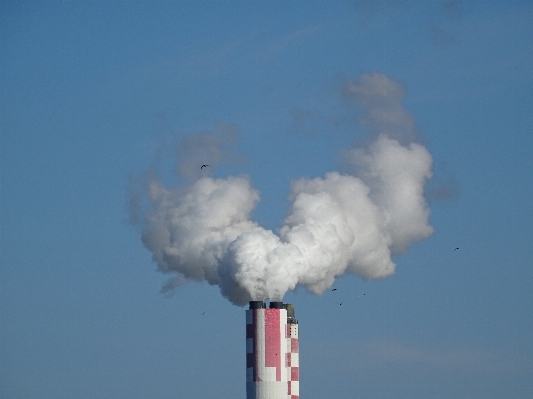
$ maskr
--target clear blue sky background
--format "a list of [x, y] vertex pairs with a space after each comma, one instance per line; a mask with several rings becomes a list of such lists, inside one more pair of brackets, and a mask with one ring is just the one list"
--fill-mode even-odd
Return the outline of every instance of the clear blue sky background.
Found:
[[416, 120], [421, 140], [433, 156], [435, 175], [427, 190], [434, 234], [396, 258], [396, 275], [379, 281], [365, 281], [353, 275], [343, 276], [320, 298], [301, 290], [286, 295], [284, 301], [295, 303], [300, 326], [301, 398], [501, 399], [533, 397], [533, 2], [525, 1], [190, 2], [0, 2], [1, 197], [1, 288], [0, 397], [7, 399], [245, 398], [245, 346], [244, 309], [229, 304], [215, 287], [198, 283], [185, 284], [171, 294], [159, 293], [168, 276], [160, 274], [140, 238], [140, 227], [128, 223], [128, 191], [163, 151], [159, 167], [168, 185], [181, 185], [172, 173], [176, 160], [171, 157], [176, 142], [185, 135], [215, 129], [218, 124], [233, 124], [240, 133], [233, 160], [216, 168], [214, 177], [247, 174], [262, 198], [252, 217], [263, 226], [274, 230], [288, 213], [290, 181], [300, 177], [315, 177], [340, 168], [338, 151], [365, 136], [341, 98], [341, 82], [375, 70], [403, 83], [408, 93], [405, 104]]

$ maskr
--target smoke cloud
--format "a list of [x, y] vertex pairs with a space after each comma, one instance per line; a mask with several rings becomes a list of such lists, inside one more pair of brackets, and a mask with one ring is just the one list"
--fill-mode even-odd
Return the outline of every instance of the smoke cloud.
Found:
[[[178, 189], [168, 189], [155, 177], [148, 184], [147, 195], [152, 208], [146, 213], [142, 242], [151, 251], [160, 271], [177, 274], [178, 285], [185, 280], [207, 281], [210, 285], [218, 285], [223, 296], [236, 305], [244, 305], [250, 300], [281, 300], [286, 292], [300, 286], [319, 295], [332, 286], [336, 277], [350, 271], [366, 279], [377, 279], [389, 276], [396, 270], [390, 255], [402, 253], [412, 244], [431, 235], [434, 229], [428, 224], [429, 210], [423, 195], [425, 182], [431, 177], [432, 157], [423, 146], [412, 141], [415, 136], [414, 119], [401, 103], [406, 91], [399, 83], [377, 72], [363, 75], [356, 81], [349, 81], [342, 87], [345, 99], [355, 102], [366, 111], [359, 121], [374, 135], [375, 141], [364, 147], [344, 150], [344, 159], [354, 172], [349, 175], [333, 171], [320, 178], [295, 180], [292, 184], [290, 198], [293, 205], [277, 234], [260, 226], [249, 217], [259, 200], [259, 192], [252, 187], [249, 178], [234, 176], [218, 179], [205, 175]], [[172, 288], [173, 283], [168, 283], [165, 289]], [[219, 154], [212, 147], [209, 152]]]

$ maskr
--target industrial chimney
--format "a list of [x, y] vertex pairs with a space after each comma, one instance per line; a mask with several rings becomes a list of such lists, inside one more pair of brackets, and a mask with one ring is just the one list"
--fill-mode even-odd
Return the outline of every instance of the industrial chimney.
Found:
[[294, 305], [271, 301], [268, 309], [263, 301], [250, 301], [249, 308], [246, 313], [246, 399], [299, 399], [299, 369], [298, 346], [298, 323], [294, 316]]

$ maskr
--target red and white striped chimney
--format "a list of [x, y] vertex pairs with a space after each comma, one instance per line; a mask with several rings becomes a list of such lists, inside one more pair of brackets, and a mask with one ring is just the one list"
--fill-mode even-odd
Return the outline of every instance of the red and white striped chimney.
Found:
[[246, 383], [247, 399], [299, 399], [299, 370], [298, 347], [298, 323], [294, 316], [294, 305], [271, 301], [268, 309], [263, 301], [251, 301], [249, 310], [246, 310], [246, 350], [247, 354], [246, 363]]

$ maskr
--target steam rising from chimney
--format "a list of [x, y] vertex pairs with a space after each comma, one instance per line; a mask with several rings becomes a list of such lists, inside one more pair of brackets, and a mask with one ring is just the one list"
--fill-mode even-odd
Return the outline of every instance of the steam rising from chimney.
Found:
[[413, 243], [432, 235], [433, 229], [428, 223], [429, 210], [423, 195], [424, 184], [431, 176], [432, 157], [422, 145], [415, 143], [414, 119], [401, 103], [405, 93], [401, 85], [384, 75], [374, 72], [347, 83], [343, 89], [344, 98], [358, 103], [366, 112], [359, 121], [377, 138], [368, 147], [344, 150], [345, 161], [353, 167], [353, 175], [329, 172], [322, 178], [296, 180], [292, 184], [291, 196], [292, 207], [278, 234], [263, 228], [250, 219], [250, 214], [259, 201], [259, 195], [246, 177], [231, 177], [220, 179], [204, 176], [179, 189], [168, 189], [155, 177], [148, 184], [148, 197], [152, 207], [146, 215], [142, 240], [163, 272], [176, 272], [179, 280], [190, 279], [220, 286], [221, 294], [237, 305], [245, 305], [250, 300], [281, 300], [286, 292], [300, 286], [320, 295], [333, 284], [336, 277], [349, 271], [367, 279], [378, 279], [392, 275], [396, 269], [390, 255], [400, 253]]

